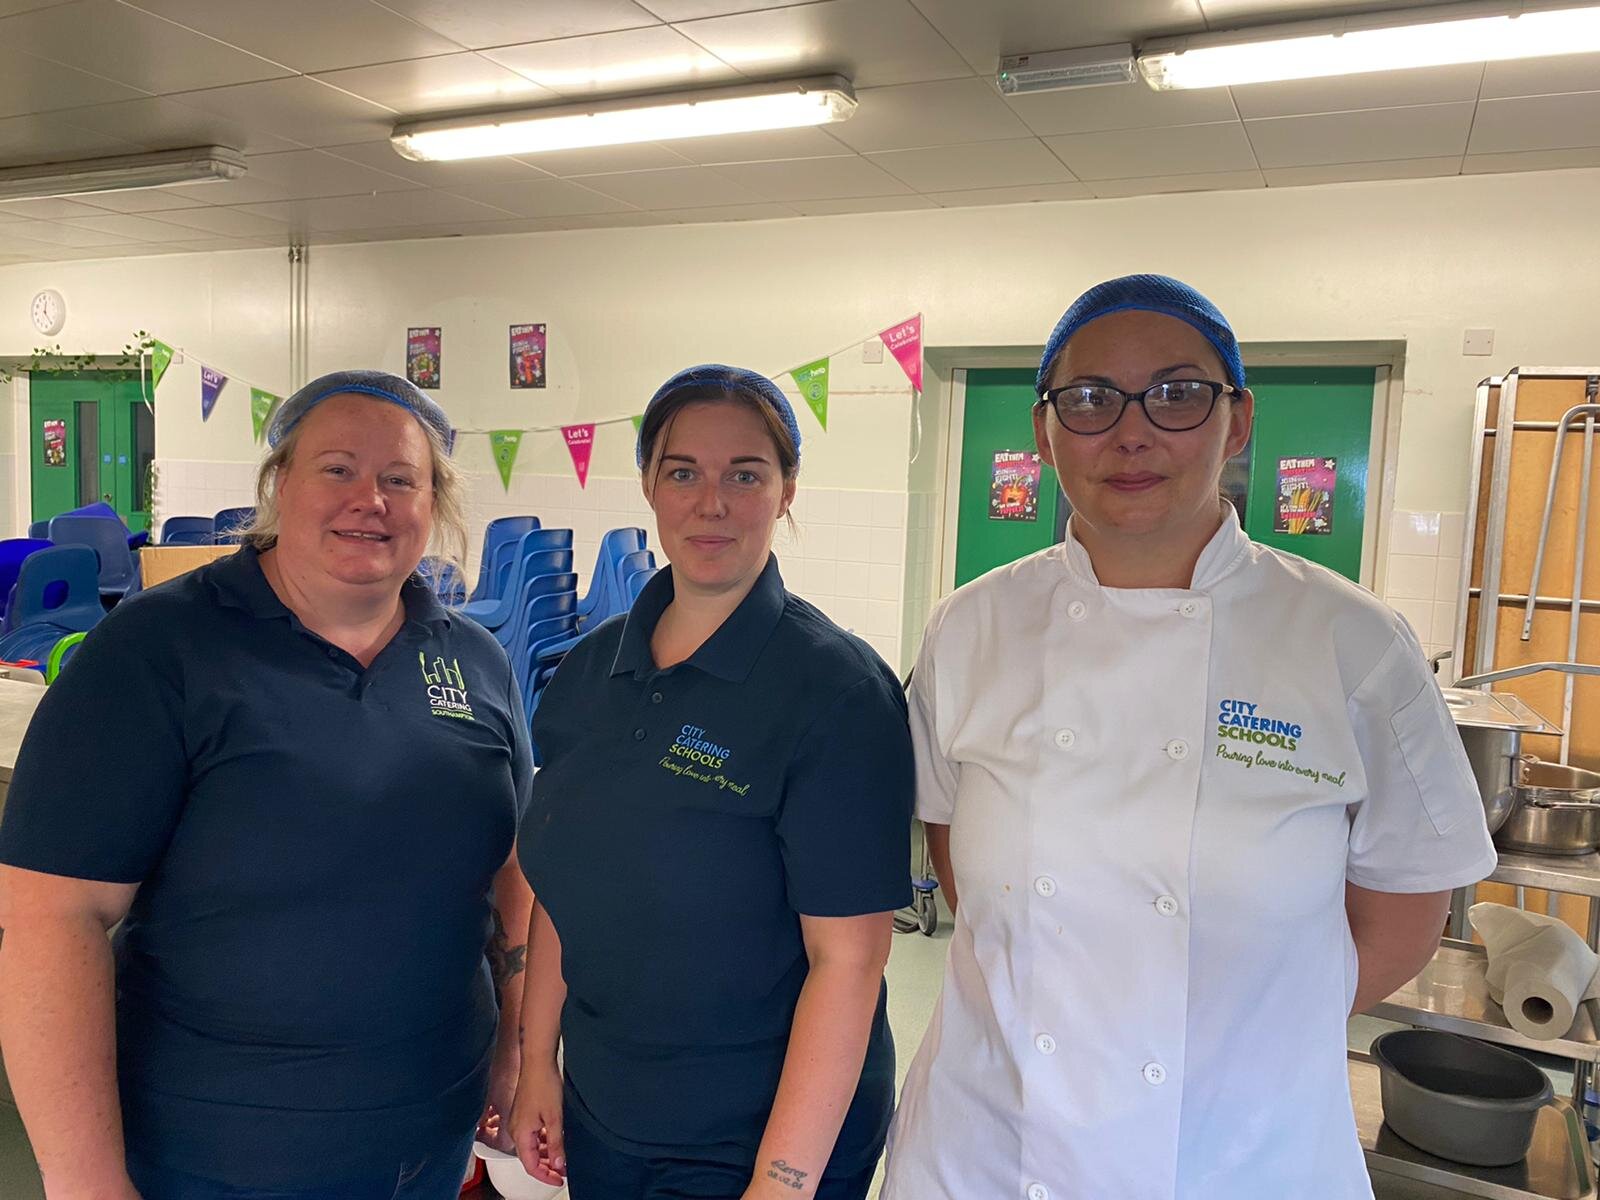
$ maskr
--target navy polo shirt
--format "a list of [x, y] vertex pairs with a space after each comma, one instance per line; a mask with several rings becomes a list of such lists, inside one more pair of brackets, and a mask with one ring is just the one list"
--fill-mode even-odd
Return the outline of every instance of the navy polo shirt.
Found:
[[116, 938], [119, 1079], [130, 1154], [198, 1176], [259, 1188], [293, 1190], [385, 1170], [448, 1137], [463, 1137], [481, 1113], [498, 1010], [484, 951], [491, 932], [491, 878], [508, 857], [532, 775], [528, 737], [506, 655], [482, 627], [447, 612], [415, 578], [403, 588], [406, 622], [369, 668], [306, 629], [278, 599], [250, 547], [122, 603], [93, 631], [39, 706], [21, 749], [0, 830], [0, 862], [57, 875], [141, 885]]
[[[653, 664], [650, 636], [674, 594], [670, 569], [656, 574], [627, 615], [602, 624], [569, 652], [536, 710], [532, 733], [544, 759], [519, 839], [520, 862], [560, 936], [567, 999], [562, 1018], [564, 1063], [580, 1118], [616, 1150], [639, 1155], [682, 1155], [746, 1165], [754, 1160], [777, 1089], [796, 1003], [809, 968], [798, 915], [839, 917], [895, 910], [908, 902], [913, 765], [903, 693], [893, 672], [870, 648], [785, 589], [773, 558], [741, 605], [689, 660], [662, 671]], [[864, 1169], [880, 1150], [893, 1103], [894, 1051], [881, 990], [863, 1075], [830, 1164], [835, 1171]]]

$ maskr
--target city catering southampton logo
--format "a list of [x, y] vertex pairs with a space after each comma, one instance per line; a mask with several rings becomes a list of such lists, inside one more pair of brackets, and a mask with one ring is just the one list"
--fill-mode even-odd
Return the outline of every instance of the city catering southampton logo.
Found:
[[458, 661], [453, 659], [448, 665], [442, 657], [436, 657], [430, 670], [425, 653], [419, 650], [419, 661], [426, 686], [431, 715], [464, 720], [476, 720], [468, 700], [467, 689]]
[[729, 790], [742, 797], [749, 791], [749, 784], [735, 782], [722, 773], [723, 766], [733, 757], [733, 751], [710, 740], [704, 727], [685, 724], [658, 764], [664, 769], [683, 778], [714, 785], [720, 790]]

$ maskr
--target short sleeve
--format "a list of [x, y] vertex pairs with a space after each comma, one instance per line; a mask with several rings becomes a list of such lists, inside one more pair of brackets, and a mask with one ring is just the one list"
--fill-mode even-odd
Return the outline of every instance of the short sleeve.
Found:
[[1402, 623], [1383, 657], [1349, 699], [1348, 708], [1366, 777], [1366, 797], [1353, 808], [1346, 873], [1349, 881], [1366, 889], [1395, 893], [1417, 893], [1449, 890], [1478, 882], [1492, 871], [1497, 860], [1487, 829], [1480, 793], [1456, 728], [1414, 636]]
[[804, 733], [788, 772], [777, 826], [790, 903], [797, 912], [812, 916], [853, 916], [899, 909], [910, 902], [910, 827], [913, 790], [913, 764], [903, 696], [887, 671], [867, 677], [846, 690]]
[[0, 863], [50, 874], [113, 883], [140, 883], [149, 875], [164, 854], [183, 809], [187, 790], [188, 764], [183, 727], [181, 668], [165, 638], [159, 647], [143, 636], [155, 623], [134, 601], [126, 613], [114, 613], [89, 634], [58, 679], [47, 689], [22, 742], [0, 826]]
[[937, 676], [934, 629], [930, 627], [924, 638], [918, 661], [911, 678], [909, 693], [909, 721], [915, 761], [915, 816], [926, 823], [947, 825], [952, 822], [955, 810], [958, 780], [958, 770], [942, 752], [937, 732]]

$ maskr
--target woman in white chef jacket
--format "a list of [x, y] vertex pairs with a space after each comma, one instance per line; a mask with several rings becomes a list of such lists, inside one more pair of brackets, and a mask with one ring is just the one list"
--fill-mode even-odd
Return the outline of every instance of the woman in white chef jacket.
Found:
[[1057, 470], [1073, 511], [1064, 543], [996, 570], [956, 591], [932, 617], [915, 671], [909, 708], [918, 761], [918, 805], [956, 921], [940, 1004], [907, 1079], [889, 1148], [884, 1200], [1365, 1200], [1372, 1196], [1349, 1103], [1344, 1022], [1417, 974], [1437, 946], [1451, 890], [1486, 877], [1495, 861], [1471, 770], [1416, 639], [1402, 619], [1368, 593], [1321, 568], [1250, 541], [1218, 488], [1224, 462], [1248, 442], [1253, 409], [1233, 331], [1215, 305], [1178, 280], [1141, 274], [1095, 286], [1063, 315], [1041, 360], [1034, 423], [1040, 455]]

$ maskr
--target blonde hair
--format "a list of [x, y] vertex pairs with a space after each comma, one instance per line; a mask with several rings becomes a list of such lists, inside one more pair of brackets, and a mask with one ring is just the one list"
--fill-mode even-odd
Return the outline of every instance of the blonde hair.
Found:
[[[465, 484], [462, 472], [450, 456], [439, 432], [424, 421], [416, 419], [429, 445], [432, 464], [433, 507], [429, 550], [464, 576], [469, 541], [466, 511]], [[304, 420], [297, 422], [260, 463], [255, 487], [256, 505], [254, 518], [240, 532], [243, 540], [258, 550], [268, 550], [277, 543], [279, 528], [278, 486], [281, 472], [291, 461], [304, 425]]]

